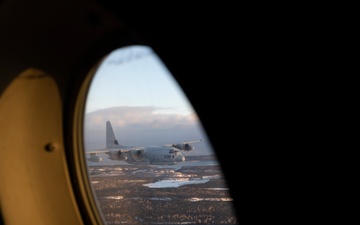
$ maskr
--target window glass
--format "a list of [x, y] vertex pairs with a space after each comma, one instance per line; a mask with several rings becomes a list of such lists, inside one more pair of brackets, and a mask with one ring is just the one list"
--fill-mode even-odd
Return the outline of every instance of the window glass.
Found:
[[115, 50], [105, 58], [97, 69], [87, 95], [84, 126], [84, 137], [86, 160], [90, 182], [97, 200], [98, 208], [102, 214], [106, 224], [237, 224], [237, 220], [226, 183], [217, 159], [195, 111], [179, 86], [165, 66], [151, 48], [144, 46], [130, 46]]

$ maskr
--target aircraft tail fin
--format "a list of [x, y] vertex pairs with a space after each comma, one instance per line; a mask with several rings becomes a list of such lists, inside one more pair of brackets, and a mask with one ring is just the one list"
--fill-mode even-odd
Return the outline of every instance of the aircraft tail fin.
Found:
[[128, 146], [120, 145], [116, 137], [111, 124], [110, 121], [107, 121], [106, 124], [106, 148], [110, 149], [115, 148], [121, 148], [126, 147]]

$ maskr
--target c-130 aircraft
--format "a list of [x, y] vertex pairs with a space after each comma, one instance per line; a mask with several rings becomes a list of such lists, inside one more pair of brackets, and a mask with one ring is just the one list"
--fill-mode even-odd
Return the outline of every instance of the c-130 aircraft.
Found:
[[185, 161], [185, 157], [181, 153], [180, 151], [191, 151], [195, 149], [192, 143], [203, 141], [201, 139], [197, 140], [159, 146], [154, 146], [140, 147], [120, 145], [115, 135], [110, 121], [106, 121], [106, 149], [91, 151], [86, 152], [86, 154], [90, 154], [90, 158], [87, 159], [92, 162], [99, 162], [103, 159], [96, 154], [107, 154], [109, 159], [113, 160], [124, 161], [130, 164], [140, 164], [163, 165], [172, 165], [180, 163]]

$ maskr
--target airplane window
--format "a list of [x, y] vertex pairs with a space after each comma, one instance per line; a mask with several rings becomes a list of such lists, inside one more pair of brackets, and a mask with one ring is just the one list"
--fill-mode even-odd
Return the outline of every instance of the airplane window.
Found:
[[97, 68], [88, 91], [85, 108], [84, 123], [84, 146], [88, 177], [96, 200], [98, 209], [101, 213], [105, 224], [238, 224], [230, 195], [219, 164], [197, 115], [182, 90], [161, 60], [151, 48], [146, 46], [129, 46], [115, 50], [105, 57]]

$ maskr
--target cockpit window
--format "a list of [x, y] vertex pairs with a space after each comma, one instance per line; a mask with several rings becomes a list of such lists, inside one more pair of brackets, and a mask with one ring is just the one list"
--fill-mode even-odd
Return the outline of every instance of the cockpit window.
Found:
[[105, 224], [237, 224], [237, 220], [227, 186], [218, 161], [210, 143], [197, 115], [184, 93], [162, 61], [150, 47], [144, 46], [129, 46], [115, 50], [105, 57], [97, 68], [87, 95], [84, 123], [84, 142], [87, 170], [92, 189]]

